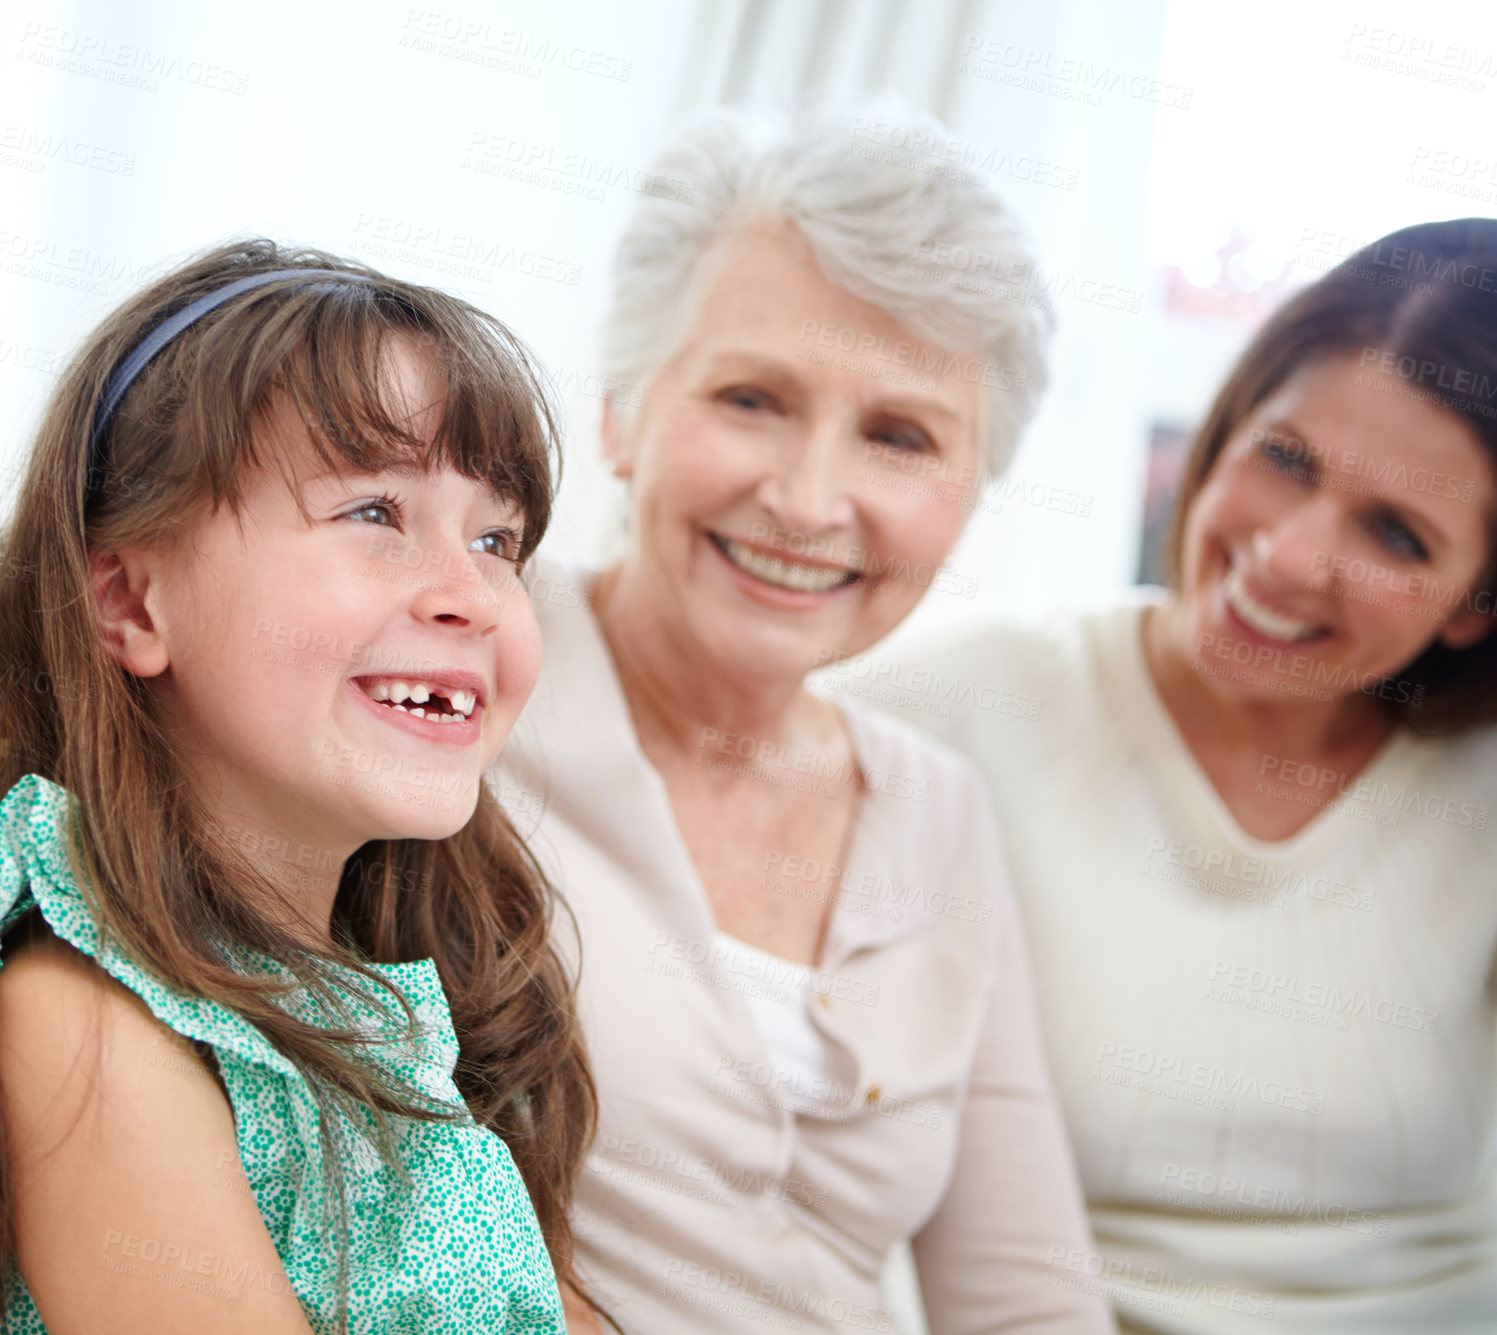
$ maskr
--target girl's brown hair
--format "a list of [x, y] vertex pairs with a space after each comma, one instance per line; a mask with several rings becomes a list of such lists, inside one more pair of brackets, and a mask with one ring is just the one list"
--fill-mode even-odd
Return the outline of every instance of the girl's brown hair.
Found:
[[[550, 516], [558, 432], [539, 374], [522, 346], [501, 323], [454, 296], [386, 278], [328, 254], [253, 241], [207, 251], [130, 300], [94, 333], [66, 371], [46, 413], [2, 548], [0, 655], [12, 687], [0, 695], [0, 794], [29, 772], [58, 783], [74, 796], [76, 855], [98, 924], [135, 961], [175, 987], [222, 1004], [247, 1018], [307, 1076], [317, 1096], [339, 1107], [372, 1107], [387, 1134], [387, 1114], [437, 1120], [460, 1117], [374, 1068], [352, 1027], [324, 1028], [297, 1020], [275, 1001], [286, 986], [231, 968], [213, 942], [231, 942], [270, 958], [336, 1015], [333, 971], [360, 976], [370, 999], [403, 998], [362, 962], [436, 961], [462, 1051], [454, 1077], [476, 1121], [503, 1137], [528, 1187], [559, 1281], [572, 1279], [571, 1190], [595, 1126], [596, 1100], [573, 1007], [575, 985], [550, 942], [558, 900], [501, 807], [483, 784], [470, 822], [445, 840], [390, 839], [365, 845], [344, 865], [332, 920], [338, 958], [319, 958], [263, 907], [277, 892], [195, 802], [154, 715], [150, 692], [105, 650], [90, 578], [89, 553], [174, 541], [223, 503], [238, 516], [249, 469], [291, 464], [262, 426], [273, 394], [292, 402], [321, 461], [377, 472], [394, 463], [453, 468], [518, 503], [526, 517], [521, 560], [538, 544]], [[273, 282], [237, 296], [178, 335], [141, 373], [110, 420], [106, 466], [89, 494], [86, 446], [107, 377], [148, 331], [198, 297], [252, 274], [295, 268], [336, 269], [370, 281]], [[389, 339], [412, 338], [446, 384], [440, 426], [426, 439], [401, 426], [380, 390]], [[0, 1218], [9, 1230], [8, 1192], [0, 1177]]]
[[[1231, 435], [1255, 408], [1276, 392], [1297, 371], [1326, 358], [1355, 354], [1371, 376], [1404, 381], [1400, 389], [1460, 418], [1471, 429], [1497, 470], [1497, 219], [1471, 218], [1408, 226], [1362, 248], [1278, 308], [1251, 341], [1216, 396], [1187, 458], [1168, 548], [1173, 578], [1177, 580], [1188, 510]], [[1392, 699], [1379, 697], [1395, 719], [1421, 734], [1448, 733], [1497, 719], [1497, 634], [1496, 630], [1472, 647], [1456, 651], [1436, 640], [1397, 675], [1404, 688]], [[1497, 516], [1488, 515], [1489, 544], [1484, 569], [1472, 591], [1474, 605], [1491, 613], [1497, 589]]]

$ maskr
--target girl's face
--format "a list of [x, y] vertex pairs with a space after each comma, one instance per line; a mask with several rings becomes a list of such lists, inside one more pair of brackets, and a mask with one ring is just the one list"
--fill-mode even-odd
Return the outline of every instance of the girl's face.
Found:
[[1473, 644], [1493, 625], [1478, 582], [1489, 556], [1489, 519], [1497, 502], [1497, 481], [1487, 452], [1461, 417], [1396, 391], [1405, 383], [1362, 372], [1354, 356], [1312, 364], [1294, 376], [1235, 429], [1190, 507], [1183, 540], [1181, 595], [1173, 618], [1176, 642], [1194, 666], [1226, 691], [1243, 698], [1288, 701], [1373, 690], [1439, 639], [1456, 649]]
[[[541, 651], [538, 626], [514, 565], [525, 518], [514, 505], [453, 470], [372, 474], [350, 469], [322, 475], [296, 412], [281, 399], [270, 422], [296, 449], [298, 482], [312, 522], [304, 523], [277, 470], [267, 467], [250, 480], [240, 526], [227, 506], [200, 524], [178, 552], [124, 554], [125, 569], [144, 579], [139, 613], [152, 634], [127, 631], [116, 653], [156, 694], [160, 717], [186, 758], [211, 811], [255, 838], [281, 838], [308, 857], [348, 853], [375, 838], [441, 839], [464, 826], [475, 809], [481, 775], [500, 748], [538, 678]], [[389, 358], [388, 394], [417, 433], [435, 431], [444, 388], [410, 342], [395, 342]]]
[[632, 479], [634, 542], [623, 565], [653, 602], [653, 619], [716, 672], [797, 680], [818, 665], [872, 645], [907, 615], [938, 577], [980, 485], [984, 374], [997, 374], [976, 351], [938, 348], [878, 308], [826, 279], [803, 237], [788, 223], [743, 228], [704, 260], [690, 319], [678, 352], [655, 374], [635, 418], [626, 427], [606, 419], [605, 440], [618, 474]]

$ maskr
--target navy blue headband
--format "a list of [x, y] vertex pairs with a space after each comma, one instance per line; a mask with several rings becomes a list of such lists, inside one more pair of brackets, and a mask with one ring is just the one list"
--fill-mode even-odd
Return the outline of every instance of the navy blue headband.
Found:
[[341, 270], [294, 268], [260, 273], [230, 283], [197, 299], [153, 329], [114, 370], [107, 383], [95, 416], [89, 442], [87, 493], [92, 498], [102, 478], [104, 463], [101, 447], [112, 415], [134, 381], [151, 360], [175, 338], [194, 323], [236, 296], [275, 281], [295, 279], [321, 281], [339, 279], [357, 282], [374, 281], [365, 275]]

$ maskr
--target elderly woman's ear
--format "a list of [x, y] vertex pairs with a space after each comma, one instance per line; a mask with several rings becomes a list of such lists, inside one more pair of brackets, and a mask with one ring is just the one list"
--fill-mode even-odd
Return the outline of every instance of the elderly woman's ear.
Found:
[[622, 414], [610, 394], [603, 397], [600, 427], [600, 433], [603, 455], [611, 466], [615, 477], [626, 480], [632, 477], [634, 466], [633, 451], [628, 441]]

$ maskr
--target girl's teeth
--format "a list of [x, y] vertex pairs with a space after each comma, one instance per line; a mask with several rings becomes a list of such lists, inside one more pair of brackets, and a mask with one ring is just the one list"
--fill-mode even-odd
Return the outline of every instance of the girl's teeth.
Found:
[[[474, 691], [455, 689], [448, 696], [453, 712], [443, 713], [422, 708], [433, 696], [431, 688], [422, 682], [411, 683], [398, 678], [359, 684], [372, 699], [389, 704], [392, 708], [436, 721], [464, 721], [476, 707], [477, 697]], [[407, 700], [413, 708], [407, 708]]]
[[724, 537], [721, 541], [721, 548], [735, 566], [764, 581], [793, 591], [810, 592], [824, 592], [848, 582], [855, 572], [811, 566], [766, 555]]

